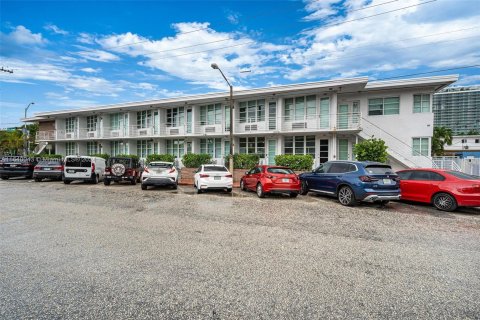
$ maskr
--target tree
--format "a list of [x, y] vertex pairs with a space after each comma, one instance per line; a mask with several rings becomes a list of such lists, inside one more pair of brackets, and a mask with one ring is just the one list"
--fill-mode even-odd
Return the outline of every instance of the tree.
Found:
[[372, 139], [365, 140], [355, 145], [353, 152], [355, 156], [358, 161], [374, 161], [379, 162], [386, 163], [388, 158], [387, 147], [382, 139], [370, 138]]
[[23, 147], [23, 135], [21, 131], [19, 130], [13, 130], [11, 131], [2, 131], [0, 137], [0, 146], [3, 154], [4, 153], [8, 153], [14, 155], [20, 154]]
[[435, 127], [433, 133], [432, 139], [431, 150], [432, 155], [438, 156], [442, 156], [444, 153], [444, 148], [445, 144], [450, 145], [452, 144], [452, 135], [453, 137], [452, 131], [450, 128], [442, 127]]

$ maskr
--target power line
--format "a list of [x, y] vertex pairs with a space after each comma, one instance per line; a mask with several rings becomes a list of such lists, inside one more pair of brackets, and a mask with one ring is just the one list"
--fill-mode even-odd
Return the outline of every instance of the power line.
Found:
[[387, 80], [399, 78], [414, 76], [421, 75], [436, 73], [448, 71], [459, 70], [463, 69], [467, 69], [471, 68], [480, 67], [480, 64], [475, 64], [477, 65], [472, 65], [457, 67], [444, 69], [436, 70], [431, 71], [427, 72], [416, 73], [403, 75], [392, 77], [390, 77], [375, 79], [375, 81], [383, 80]]

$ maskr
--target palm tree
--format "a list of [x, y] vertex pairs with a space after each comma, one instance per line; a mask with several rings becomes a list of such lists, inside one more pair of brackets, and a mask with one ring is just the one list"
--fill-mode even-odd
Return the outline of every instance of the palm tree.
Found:
[[6, 131], [2, 132], [0, 140], [0, 143], [2, 151], [8, 151], [10, 154], [17, 155], [19, 150], [22, 150], [23, 146], [23, 137], [22, 132], [18, 130], [13, 130], [15, 131]]
[[450, 128], [442, 127], [435, 127], [434, 130], [432, 139], [432, 143], [431, 147], [432, 155], [438, 156], [442, 156], [444, 153], [444, 148], [445, 144], [450, 145], [452, 144], [452, 131]]

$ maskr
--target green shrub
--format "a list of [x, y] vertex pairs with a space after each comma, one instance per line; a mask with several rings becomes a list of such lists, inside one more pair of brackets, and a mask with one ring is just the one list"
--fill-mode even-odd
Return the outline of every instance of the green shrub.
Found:
[[109, 159], [110, 155], [105, 153], [99, 153], [95, 154], [91, 154], [90, 156], [95, 157], [99, 157], [104, 159], [107, 160]]
[[279, 166], [283, 166], [291, 168], [293, 170], [298, 171], [302, 171], [311, 170], [313, 165], [314, 160], [312, 156], [310, 155], [279, 155], [275, 156], [275, 164]]
[[386, 163], [388, 159], [387, 147], [382, 139], [371, 138], [371, 139], [365, 140], [355, 145], [353, 152], [355, 156], [358, 161], [373, 161], [377, 162]]
[[139, 160], [139, 156], [132, 154], [119, 154], [111, 157], [122, 158], [133, 158], [133, 159], [138, 161]]
[[33, 158], [50, 159], [55, 159], [62, 158], [65, 156], [58, 154], [43, 154], [45, 153], [39, 154], [34, 154], [32, 153], [28, 155], [28, 157]]
[[[259, 163], [260, 156], [257, 154], [235, 154], [233, 155], [234, 163], [234, 169], [250, 169], [252, 168]], [[228, 154], [225, 158], [225, 163], [228, 168], [229, 161], [229, 157]]]
[[211, 163], [212, 159], [211, 155], [207, 154], [201, 154], [187, 153], [189, 154], [185, 154], [182, 158], [182, 162], [185, 167], [190, 168], [197, 168], [204, 164], [208, 164]]
[[150, 154], [152, 155], [148, 155], [146, 159], [147, 163], [149, 163], [153, 161], [173, 162], [174, 162], [176, 157], [170, 154]]

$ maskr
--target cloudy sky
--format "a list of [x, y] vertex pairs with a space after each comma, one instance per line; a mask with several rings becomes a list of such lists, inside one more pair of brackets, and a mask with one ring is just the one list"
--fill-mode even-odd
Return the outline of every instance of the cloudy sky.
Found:
[[0, 129], [19, 124], [25, 108], [30, 102], [35, 102], [29, 113], [118, 103], [227, 90], [226, 84], [220, 74], [209, 66], [214, 62], [221, 67], [236, 89], [269, 86], [346, 77], [368, 76], [372, 79], [382, 79], [417, 74], [421, 76], [448, 74], [460, 74], [458, 85], [480, 84], [480, 0], [328, 0], [278, 1], [62, 1], [0, 1], [0, 66], [14, 73], [0, 72]]

